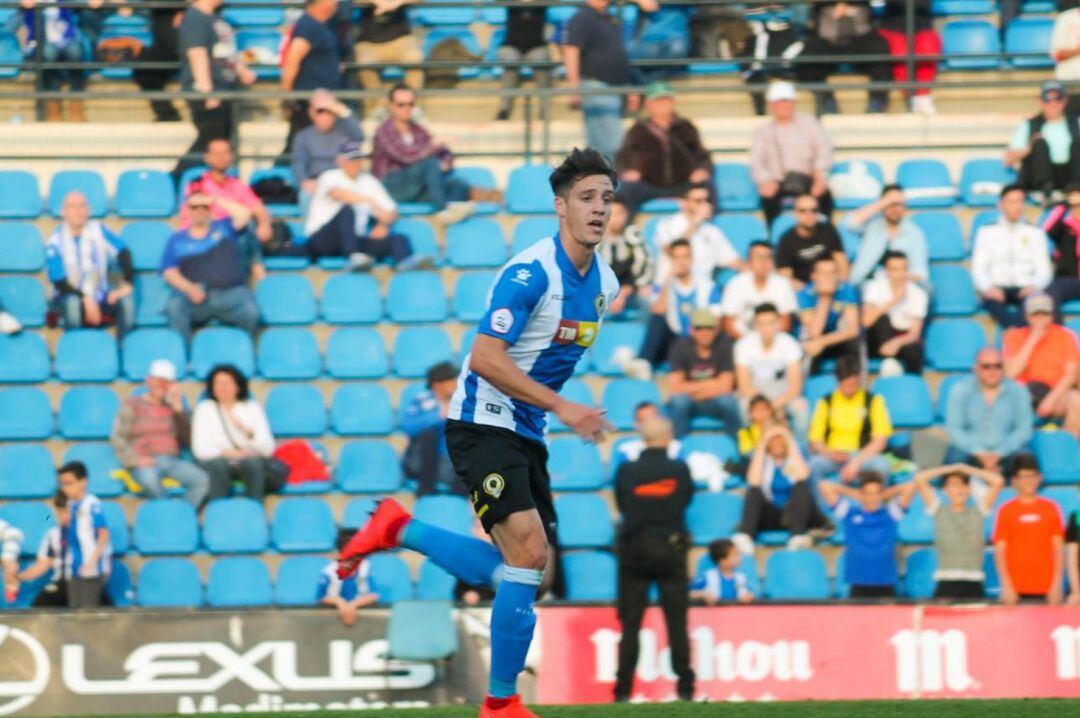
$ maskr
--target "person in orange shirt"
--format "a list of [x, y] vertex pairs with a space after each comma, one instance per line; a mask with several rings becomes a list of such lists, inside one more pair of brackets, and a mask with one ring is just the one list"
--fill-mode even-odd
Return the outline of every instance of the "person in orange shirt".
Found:
[[1042, 478], [1036, 458], [1031, 454], [1017, 454], [1012, 463], [1012, 485], [1017, 495], [1001, 506], [996, 517], [992, 539], [994, 546], [995, 562], [1000, 579], [1002, 603], [1013, 606], [1022, 600], [1044, 600], [1053, 606], [1063, 601], [1063, 553], [1064, 529], [1062, 511], [1056, 503], [1037, 494]]
[[1080, 342], [1073, 331], [1053, 321], [1054, 305], [1051, 296], [1039, 293], [1028, 296], [1023, 304], [1028, 326], [1008, 330], [1004, 336], [1005, 371], [1007, 376], [1027, 385], [1032, 398], [1034, 410], [1039, 418], [1062, 420], [1066, 431], [1080, 438]]

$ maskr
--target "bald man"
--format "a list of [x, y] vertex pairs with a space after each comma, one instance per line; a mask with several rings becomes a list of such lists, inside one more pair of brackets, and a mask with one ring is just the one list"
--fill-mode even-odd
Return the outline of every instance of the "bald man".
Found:
[[976, 357], [972, 376], [959, 380], [948, 394], [945, 416], [945, 423], [949, 438], [949, 446], [944, 460], [946, 464], [965, 463], [991, 471], [1002, 472], [1006, 457], [1026, 447], [1032, 437], [1033, 415], [1030, 396], [1024, 385], [1005, 377], [1003, 356], [996, 348], [988, 347], [980, 351]]

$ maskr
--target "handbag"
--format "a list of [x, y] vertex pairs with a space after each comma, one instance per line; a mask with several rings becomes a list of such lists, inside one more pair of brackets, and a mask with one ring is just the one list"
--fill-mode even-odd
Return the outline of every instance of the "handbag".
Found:
[[775, 124], [773, 128], [774, 141], [783, 174], [780, 184], [779, 192], [781, 196], [799, 196], [810, 193], [814, 179], [808, 174], [786, 169], [782, 150]]
[[[273, 457], [260, 457], [258, 458], [263, 462], [264, 482], [264, 490], [268, 493], [280, 491], [284, 486], [289, 473], [289, 467], [279, 460]], [[225, 416], [220, 405], [215, 401], [215, 405], [227, 439], [234, 449], [243, 449], [233, 436], [231, 424]]]

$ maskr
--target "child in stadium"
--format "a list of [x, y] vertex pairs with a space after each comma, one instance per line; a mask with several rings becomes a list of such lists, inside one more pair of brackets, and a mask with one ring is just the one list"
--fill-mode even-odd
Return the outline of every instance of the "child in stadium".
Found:
[[745, 573], [739, 569], [742, 561], [742, 555], [730, 539], [721, 539], [713, 542], [707, 547], [714, 566], [706, 570], [701, 580], [692, 587], [691, 600], [702, 600], [710, 606], [722, 602], [750, 603], [756, 598], [749, 588]]
[[[344, 579], [338, 578], [336, 561], [330, 561], [321, 573], [316, 596], [319, 604], [331, 606], [335, 608], [343, 625], [349, 628], [355, 624], [359, 610], [377, 603], [380, 596], [371, 589], [370, 576], [370, 561], [362, 560], [354, 574]], [[338, 532], [337, 547], [339, 551], [346, 545], [354, 532], [348, 528]]]

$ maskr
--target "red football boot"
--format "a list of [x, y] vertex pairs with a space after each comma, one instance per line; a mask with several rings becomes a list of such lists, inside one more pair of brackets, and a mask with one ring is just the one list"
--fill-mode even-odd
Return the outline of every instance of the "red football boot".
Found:
[[478, 718], [540, 718], [526, 707], [521, 700], [520, 695], [516, 694], [507, 700], [506, 704], [498, 708], [492, 708], [488, 707], [487, 703], [482, 704], [479, 711]]
[[412, 517], [402, 506], [392, 499], [385, 499], [380, 502], [365, 525], [353, 536], [342, 550], [338, 560], [337, 575], [342, 579], [349, 577], [356, 571], [361, 561], [369, 554], [398, 547], [401, 533], [405, 525]]

